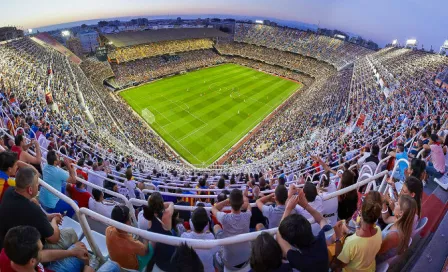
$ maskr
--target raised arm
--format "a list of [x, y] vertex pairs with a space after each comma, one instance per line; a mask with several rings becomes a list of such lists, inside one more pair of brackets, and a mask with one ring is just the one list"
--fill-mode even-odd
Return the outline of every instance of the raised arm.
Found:
[[251, 211], [252, 207], [250, 206], [249, 199], [247, 197], [243, 197], [243, 201], [244, 201], [242, 206], [241, 209], [242, 210]]
[[76, 173], [73, 166], [71, 165], [72, 161], [69, 159], [65, 157], [64, 158], [64, 163], [66, 166], [69, 173], [69, 178], [67, 179], [67, 183], [76, 183]]
[[317, 211], [312, 207], [309, 204], [305, 196], [305, 194], [302, 189], [301, 191], [300, 189], [298, 197], [298, 202], [297, 204], [299, 205], [309, 213], [311, 214], [315, 221], [315, 222], [319, 224], [321, 228], [328, 224], [326, 219]]
[[212, 210], [212, 213], [216, 218], [219, 211], [220, 212], [224, 207], [229, 205], [230, 203], [229, 199], [227, 199], [218, 203], [213, 206], [211, 212]]
[[292, 249], [291, 245], [285, 240], [282, 237], [279, 231], [277, 231], [276, 238], [276, 239], [282, 250], [283, 256], [285, 259], [287, 256], [288, 251]]
[[338, 172], [334, 170], [329, 167], [320, 157], [316, 156], [311, 156], [312, 159], [317, 161], [324, 169], [325, 172], [330, 172], [336, 175], [337, 173]]
[[281, 221], [282, 221], [288, 216], [289, 216], [292, 211], [293, 210], [294, 210], [298, 202], [298, 195], [294, 195], [290, 197], [289, 197], [286, 203], [285, 211], [284, 212]]
[[265, 203], [270, 202], [274, 200], [274, 198], [275, 194], [273, 193], [270, 194], [262, 197], [257, 200], [256, 199], [256, 204], [259, 210], [262, 211], [264, 204], [267, 204]]
[[168, 205], [168, 207], [166, 207], [164, 212], [162, 216], [162, 220], [164, 227], [165, 225], [166, 230], [171, 230], [172, 228], [172, 216], [174, 212], [174, 204], [171, 202], [169, 202]]

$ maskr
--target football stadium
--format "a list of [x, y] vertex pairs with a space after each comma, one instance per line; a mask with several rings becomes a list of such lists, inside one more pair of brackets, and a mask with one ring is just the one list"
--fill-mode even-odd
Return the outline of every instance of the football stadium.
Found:
[[0, 28], [0, 271], [72, 272], [77, 271], [255, 272], [314, 271], [447, 271], [448, 265], [448, 41], [441, 42], [440, 50], [425, 50], [419, 39], [395, 40], [383, 46], [349, 32], [326, 29], [321, 26], [285, 25], [285, 20], [213, 18], [181, 19], [141, 18], [87, 21], [36, 29], [8, 26]]

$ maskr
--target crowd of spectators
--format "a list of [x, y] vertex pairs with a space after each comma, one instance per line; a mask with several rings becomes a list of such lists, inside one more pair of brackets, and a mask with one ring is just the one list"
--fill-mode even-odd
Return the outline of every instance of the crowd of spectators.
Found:
[[[389, 132], [400, 130], [413, 124], [420, 128], [431, 118], [441, 118], [445, 109], [447, 94], [433, 83], [435, 75], [446, 66], [446, 58], [428, 53], [406, 49], [393, 49], [386, 48], [354, 63], [353, 74], [350, 70], [344, 69], [330, 79], [320, 78], [303, 94], [304, 98], [312, 97], [313, 90], [323, 97], [310, 99], [308, 103], [301, 101], [297, 98], [295, 106], [287, 108], [295, 112], [303, 110], [301, 105], [311, 105], [325, 101], [321, 106], [310, 106], [303, 109], [313, 109], [313, 113], [318, 109], [323, 109], [317, 116], [322, 118], [332, 110], [327, 105], [335, 106], [336, 112], [344, 111], [346, 115], [341, 115], [339, 119], [335, 119], [321, 127], [319, 136], [314, 128], [319, 123], [309, 118], [288, 112], [280, 114], [278, 119], [274, 118], [264, 125], [261, 130], [236, 152], [229, 157], [229, 163], [247, 163], [262, 158], [267, 162], [277, 158], [283, 158], [282, 163], [287, 164], [305, 157], [310, 148], [316, 152], [335, 153], [347, 152], [351, 149], [366, 144], [365, 137], [379, 135]], [[380, 70], [372, 62], [380, 62], [386, 71], [400, 78], [398, 87], [388, 88], [380, 82], [381, 76], [375, 72]], [[299, 128], [288, 141], [285, 145], [281, 135], [288, 134], [292, 128]], [[365, 116], [365, 124], [359, 128], [355, 125], [361, 114]], [[295, 117], [294, 125], [284, 126], [284, 121]], [[342, 95], [336, 95], [337, 89], [346, 93], [337, 105], [338, 100]], [[312, 141], [307, 145], [303, 144], [311, 137], [300, 137], [304, 136], [314, 136]], [[330, 90], [327, 86], [332, 86], [333, 91], [323, 94], [322, 90]], [[274, 146], [266, 152], [271, 142], [280, 143]], [[265, 131], [264, 127], [273, 128]], [[332, 94], [336, 96], [327, 100]], [[311, 125], [307, 125], [308, 119]], [[277, 121], [278, 127], [274, 126]], [[344, 70], [346, 72], [344, 81]]]
[[331, 64], [338, 70], [352, 63], [356, 60], [374, 52], [368, 49], [351, 43], [306, 31], [284, 27], [275, 27], [264, 25], [255, 24], [237, 23], [235, 27], [235, 41], [245, 43], [252, 44], [289, 52], [293, 52], [305, 56], [311, 57]]
[[307, 74], [315, 78], [324, 77], [325, 75], [333, 73], [335, 69], [326, 63], [312, 58], [289, 52], [270, 48], [243, 43], [218, 43], [214, 46], [222, 55], [234, 55], [264, 62], [268, 64], [281, 66], [289, 69]]
[[[351, 271], [375, 271], [376, 264], [406, 253], [421, 216], [423, 184], [445, 175], [448, 147], [447, 107], [448, 97], [447, 92], [434, 85], [434, 77], [448, 65], [447, 58], [406, 49], [385, 49], [356, 62], [354, 66], [316, 78], [305, 90], [294, 97], [241, 148], [228, 159], [233, 161], [272, 160], [276, 169], [264, 168], [260, 173], [216, 174], [178, 172], [168, 168], [163, 171], [141, 171], [138, 163], [112, 148], [112, 138], [82, 128], [88, 124], [81, 116], [88, 110], [103, 129], [111, 129], [118, 122], [126, 132], [110, 131], [124, 146], [129, 139], [140, 148], [161, 159], [171, 156], [156, 140], [156, 135], [140, 134], [147, 130], [129, 108], [123, 108], [101, 83], [111, 71], [95, 75], [95, 67], [106, 65], [99, 63], [86, 63], [83, 70], [49, 49], [36, 45], [32, 40], [24, 39], [0, 46], [0, 61], [1, 125], [3, 136], [0, 142], [0, 270], [5, 271], [117, 271], [121, 268], [152, 271], [292, 271], [326, 271], [330, 268]], [[104, 232], [110, 260], [100, 267], [91, 259], [86, 245], [80, 242], [74, 229], [61, 227], [63, 221], [75, 216], [73, 208], [45, 187], [39, 187], [39, 178], [55, 190], [73, 199], [79, 207], [88, 208], [117, 222], [171, 237], [179, 237], [203, 240], [224, 239], [253, 231], [278, 227], [275, 238], [266, 232], [261, 234], [251, 243], [246, 241], [206, 250], [195, 250], [184, 244], [177, 247], [158, 242], [139, 240], [131, 234], [114, 226], [107, 227]], [[398, 164], [399, 175], [392, 175], [386, 180], [392, 191], [384, 194], [371, 190], [361, 202], [355, 189], [336, 198], [324, 200], [326, 194], [354, 185], [362, 175], [363, 166], [391, 170], [398, 159], [418, 156], [422, 151], [423, 157], [410, 160], [409, 167]], [[274, 73], [286, 73], [291, 70], [243, 57], [231, 59]], [[110, 195], [119, 193], [125, 198], [140, 198], [148, 202], [135, 213]], [[59, 108], [56, 112], [39, 94], [49, 83]], [[173, 185], [177, 193], [187, 191], [183, 197], [172, 197], [170, 189], [142, 193], [145, 188], [162, 184]], [[323, 181], [319, 186], [303, 179], [323, 169], [326, 176], [315, 175], [315, 181]], [[192, 213], [179, 213], [174, 205], [195, 206]], [[310, 166], [312, 170], [294, 182], [288, 174], [297, 174]], [[210, 195], [211, 199], [199, 201], [194, 195]], [[419, 136], [414, 146], [405, 145], [414, 136]], [[379, 165], [379, 159], [392, 157], [385, 165]], [[379, 152], [388, 143], [391, 153]], [[310, 139], [307, 145], [298, 145], [305, 139]], [[216, 193], [200, 191], [217, 188]], [[398, 82], [391, 85], [391, 77]], [[273, 160], [273, 154], [282, 160]], [[424, 133], [416, 135], [423, 127]]]
[[273, 74], [297, 81], [301, 83], [306, 86], [311, 86], [314, 80], [313, 78], [305, 74], [276, 65], [271, 65], [264, 62], [237, 56], [229, 56], [225, 59], [230, 63], [234, 63], [245, 66], [265, 72]]
[[190, 51], [205, 49], [209, 49], [213, 47], [213, 41], [209, 39], [192, 39], [186, 40], [165, 41], [134, 46], [116, 48], [109, 52], [108, 57], [116, 60], [120, 63], [135, 60], [147, 58], [162, 55]]
[[116, 76], [115, 80], [119, 86], [122, 86], [130, 83], [138, 83], [151, 81], [165, 76], [181, 72], [217, 64], [224, 62], [226, 60], [212, 50], [208, 49], [209, 50], [199, 50], [188, 52], [183, 52], [176, 55], [176, 58], [168, 58], [165, 56], [160, 56], [148, 58], [117, 64], [112, 64], [112, 68]]

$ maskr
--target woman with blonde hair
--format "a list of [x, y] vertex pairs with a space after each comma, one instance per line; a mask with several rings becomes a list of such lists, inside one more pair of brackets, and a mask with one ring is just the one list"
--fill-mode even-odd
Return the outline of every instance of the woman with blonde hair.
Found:
[[394, 215], [396, 219], [395, 223], [389, 225], [382, 231], [383, 241], [379, 252], [376, 259], [377, 263], [383, 262], [390, 258], [403, 253], [407, 250], [412, 235], [415, 215], [417, 212], [417, 204], [414, 198], [408, 195], [401, 195], [394, 208]]

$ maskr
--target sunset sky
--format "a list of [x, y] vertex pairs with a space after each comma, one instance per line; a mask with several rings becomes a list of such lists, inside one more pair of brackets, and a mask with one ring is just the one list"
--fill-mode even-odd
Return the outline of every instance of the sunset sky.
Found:
[[434, 49], [438, 50], [440, 46], [448, 37], [446, 10], [448, 6], [447, 0], [378, 0], [374, 1], [362, 0], [230, 0], [223, 1], [187, 0], [180, 1], [158, 0], [78, 0], [74, 1], [54, 0], [0, 0], [0, 26], [9, 25], [21, 26], [25, 28], [33, 28], [82, 20], [131, 16], [190, 15], [210, 14], [256, 16], [262, 19], [267, 17], [302, 22], [319, 25], [326, 28], [338, 29], [361, 35], [365, 38], [369, 38], [383, 45], [395, 39], [402, 42], [410, 38], [418, 38], [420, 48], [422, 43], [427, 50], [432, 44]]

